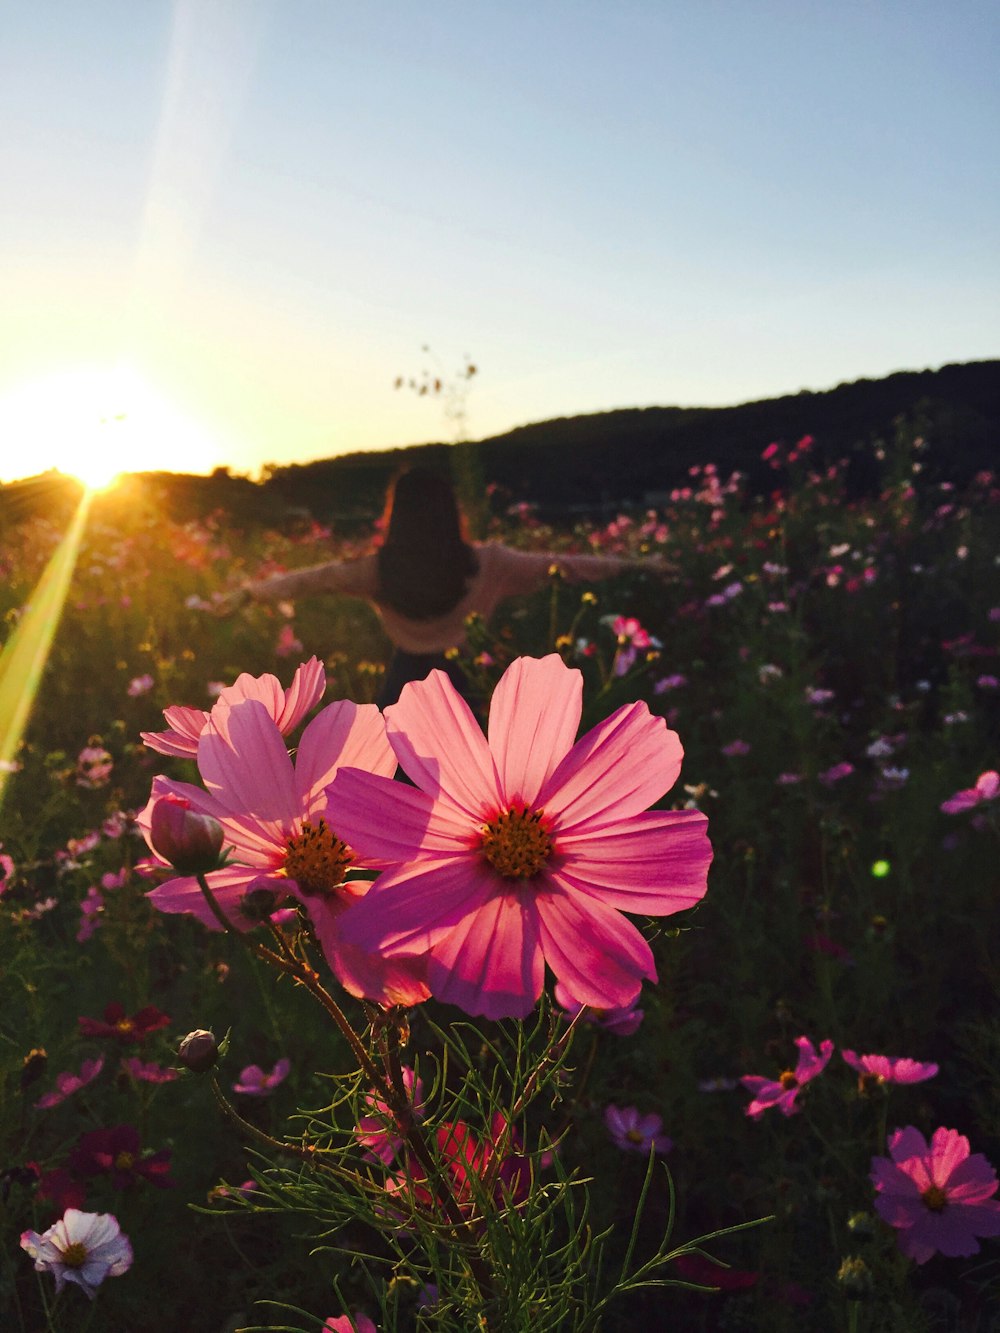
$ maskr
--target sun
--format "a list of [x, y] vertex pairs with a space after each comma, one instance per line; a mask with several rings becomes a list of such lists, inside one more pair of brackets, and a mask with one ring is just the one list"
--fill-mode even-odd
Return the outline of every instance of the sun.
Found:
[[0, 467], [6, 470], [1, 482], [54, 469], [78, 479], [91, 491], [109, 487], [121, 473], [140, 471], [204, 471], [216, 461], [217, 448], [207, 431], [168, 402], [144, 378], [130, 368], [77, 367], [30, 382], [0, 398]]

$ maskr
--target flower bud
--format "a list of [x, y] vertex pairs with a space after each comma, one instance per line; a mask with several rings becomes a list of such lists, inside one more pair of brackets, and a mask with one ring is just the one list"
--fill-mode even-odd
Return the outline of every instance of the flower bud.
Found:
[[872, 1272], [864, 1260], [858, 1257], [848, 1257], [843, 1260], [837, 1275], [837, 1281], [848, 1300], [858, 1301], [870, 1298], [874, 1291], [874, 1280]]
[[215, 1063], [220, 1052], [213, 1033], [209, 1031], [200, 1029], [190, 1032], [181, 1042], [177, 1053], [180, 1064], [195, 1073], [207, 1072]]
[[210, 816], [197, 813], [181, 800], [174, 797], [163, 797], [153, 805], [150, 818], [150, 841], [154, 850], [183, 875], [207, 874], [218, 867], [223, 843], [223, 830], [220, 824]]

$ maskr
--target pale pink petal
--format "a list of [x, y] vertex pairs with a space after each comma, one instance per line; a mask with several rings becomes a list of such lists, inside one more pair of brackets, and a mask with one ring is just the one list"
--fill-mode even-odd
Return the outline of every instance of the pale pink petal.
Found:
[[583, 831], [571, 835], [556, 834], [557, 866], [551, 873], [559, 882], [598, 896], [620, 910], [651, 915], [667, 915], [692, 906], [705, 895], [712, 850], [707, 834], [707, 817], [697, 810], [650, 812], [594, 832]]
[[980, 1203], [990, 1198], [998, 1188], [997, 1174], [983, 1154], [975, 1153], [954, 1168], [948, 1181], [948, 1200], [967, 1204]]
[[499, 782], [487, 742], [469, 707], [456, 690], [444, 672], [433, 669], [424, 681], [404, 685], [399, 702], [384, 710], [389, 740], [403, 769], [422, 791], [451, 803], [477, 821], [491, 817], [500, 807]]
[[646, 703], [638, 702], [619, 709], [580, 739], [541, 789], [537, 803], [564, 833], [588, 826], [596, 827], [641, 813], [663, 796], [679, 776], [683, 751], [677, 734], [667, 729], [664, 719], [650, 714]]
[[534, 901], [540, 921], [540, 937], [546, 961], [553, 972], [583, 1004], [598, 1008], [624, 1007], [632, 1003], [639, 991], [643, 978], [656, 979], [656, 969], [649, 945], [634, 925], [614, 909], [592, 898], [568, 894], [553, 883], [535, 891]]
[[[145, 895], [156, 909], [167, 914], [191, 914], [210, 929], [221, 930], [222, 926], [206, 901], [195, 877], [181, 876], [165, 882]], [[252, 867], [230, 866], [209, 874], [206, 879], [224, 916], [235, 929], [245, 932], [260, 923], [245, 917], [238, 906], [251, 884], [260, 878], [260, 871]]]
[[533, 1009], [544, 983], [544, 962], [538, 934], [537, 916], [528, 895], [516, 890], [497, 891], [477, 910], [469, 914], [430, 951], [428, 977], [434, 995], [439, 1000], [459, 1006], [465, 1013], [495, 1019], [507, 1017], [523, 1018]]
[[540, 659], [520, 657], [508, 667], [493, 693], [489, 711], [488, 740], [498, 774], [503, 803], [508, 808], [516, 804], [533, 806], [540, 789], [574, 745], [582, 711], [582, 672], [568, 667], [556, 653]]
[[233, 685], [223, 688], [211, 712], [215, 713], [250, 699], [256, 700], [263, 705], [271, 719], [277, 724], [277, 720], [284, 706], [285, 692], [278, 679], [272, 674], [266, 673], [256, 677], [244, 672], [239, 675]]
[[476, 912], [497, 889], [498, 878], [475, 860], [452, 858], [446, 861], [426, 861], [397, 870], [384, 872], [363, 899], [350, 905], [340, 922], [342, 937], [370, 952], [378, 951], [386, 956], [422, 954], [431, 949], [471, 913]]
[[181, 706], [171, 706], [163, 711], [170, 730], [162, 732], [146, 732], [140, 733], [145, 744], [155, 751], [170, 756], [192, 758], [196, 756], [198, 739], [210, 715], [203, 710]]
[[454, 808], [412, 787], [357, 769], [341, 769], [327, 790], [327, 820], [345, 842], [371, 862], [393, 865], [413, 860], [422, 853], [445, 856], [450, 853], [466, 855], [476, 840], [478, 826]]
[[975, 788], [981, 801], [987, 801], [995, 799], [1000, 792], [1000, 773], [990, 770], [981, 774], [976, 781]]
[[330, 703], [305, 728], [300, 741], [295, 762], [295, 783], [303, 816], [309, 818], [324, 811], [327, 804], [325, 790], [341, 767], [358, 768], [390, 779], [396, 770], [396, 758], [387, 738], [382, 714], [374, 704], [358, 705], [346, 699]]
[[275, 723], [259, 700], [247, 700], [212, 714], [199, 742], [198, 766], [206, 786], [229, 810], [291, 825], [301, 813], [295, 799], [294, 773], [291, 760]]
[[300, 665], [296, 671], [289, 689], [285, 692], [281, 710], [275, 720], [281, 733], [287, 736], [319, 701], [325, 691], [326, 679], [324, 664], [314, 656], [307, 662]]

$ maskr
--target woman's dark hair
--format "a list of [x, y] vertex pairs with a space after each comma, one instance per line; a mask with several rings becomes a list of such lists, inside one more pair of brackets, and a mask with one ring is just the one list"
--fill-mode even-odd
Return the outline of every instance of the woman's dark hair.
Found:
[[450, 480], [430, 468], [416, 466], [398, 475], [390, 485], [384, 516], [384, 542], [378, 552], [378, 601], [410, 619], [423, 620], [445, 615], [458, 604], [479, 564], [475, 551], [466, 538], [460, 511]]

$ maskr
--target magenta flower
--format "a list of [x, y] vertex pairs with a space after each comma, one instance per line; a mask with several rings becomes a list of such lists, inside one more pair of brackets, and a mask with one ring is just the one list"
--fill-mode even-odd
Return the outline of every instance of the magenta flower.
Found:
[[[297, 668], [290, 687], [285, 691], [275, 676], [267, 674], [255, 678], [243, 672], [234, 684], [220, 689], [217, 699], [229, 704], [252, 698], [262, 703], [282, 735], [288, 735], [319, 700], [326, 687], [325, 668], [319, 660], [314, 657]], [[197, 757], [199, 739], [209, 719], [209, 712], [184, 706], [171, 706], [163, 711], [170, 730], [157, 733], [145, 732], [140, 734], [146, 746], [164, 755], [191, 758]]]
[[105, 1277], [123, 1275], [132, 1264], [133, 1256], [129, 1240], [121, 1231], [117, 1220], [112, 1214], [92, 1214], [68, 1207], [62, 1219], [42, 1234], [29, 1230], [21, 1234], [20, 1245], [34, 1261], [35, 1271], [53, 1273], [58, 1294], [67, 1282], [77, 1283], [92, 1300]]
[[[339, 809], [330, 805], [327, 790], [338, 769], [347, 764], [389, 779], [397, 767], [378, 708], [342, 700], [329, 704], [304, 728], [293, 764], [276, 722], [259, 698], [219, 700], [198, 741], [198, 767], [208, 790], [160, 776], [154, 779], [151, 799], [136, 821], [152, 848], [152, 815], [163, 798], [175, 798], [195, 812], [217, 821], [231, 853], [229, 864], [206, 875], [207, 882], [226, 920], [238, 930], [248, 930], [290, 895], [306, 908], [329, 966], [349, 993], [385, 1003], [414, 1004], [428, 997], [421, 964], [410, 961], [389, 962], [341, 938], [340, 919], [347, 906], [369, 891], [370, 880], [347, 877], [352, 868], [366, 865], [342, 839]], [[169, 879], [146, 895], [163, 913], [191, 913], [211, 929], [221, 928], [192, 874]]]
[[139, 697], [149, 692], [153, 687], [155, 683], [154, 678], [148, 673], [136, 677], [130, 680], [127, 689], [127, 695], [132, 698]]
[[995, 800], [1000, 794], [1000, 774], [993, 770], [989, 770], [980, 774], [972, 788], [961, 790], [940, 804], [941, 812], [952, 814], [963, 812], [983, 803]]
[[271, 1072], [266, 1074], [256, 1063], [243, 1069], [237, 1082], [233, 1084], [233, 1090], [238, 1093], [254, 1096], [267, 1096], [288, 1077], [291, 1066], [289, 1059], [283, 1057], [277, 1060]]
[[898, 1240], [901, 1251], [921, 1265], [938, 1252], [949, 1257], [968, 1257], [980, 1252], [977, 1237], [1000, 1236], [1000, 1200], [994, 1199], [998, 1186], [997, 1174], [982, 1153], [971, 1154], [968, 1140], [954, 1130], [941, 1127], [935, 1130], [929, 1145], [920, 1131], [910, 1126], [896, 1131], [889, 1139], [890, 1158], [873, 1157], [871, 1178], [877, 1192], [875, 1208], [884, 1221], [899, 1230]]
[[346, 1314], [337, 1318], [329, 1317], [323, 1327], [323, 1333], [378, 1333], [376, 1325], [365, 1315], [359, 1312], [355, 1312], [351, 1315]]
[[831, 786], [847, 777], [854, 772], [854, 766], [850, 762], [844, 761], [826, 770], [818, 775], [819, 781], [827, 786]]
[[867, 1086], [870, 1081], [879, 1084], [891, 1083], [900, 1084], [910, 1084], [925, 1081], [937, 1075], [939, 1066], [935, 1063], [922, 1062], [907, 1058], [900, 1058], [874, 1054], [858, 1055], [852, 1050], [842, 1049], [841, 1054], [844, 1060], [860, 1074], [859, 1086]]
[[152, 1033], [170, 1025], [170, 1016], [150, 1004], [129, 1017], [120, 1002], [111, 1002], [105, 1007], [103, 1021], [84, 1016], [77, 1018], [81, 1035], [113, 1038], [127, 1043], [140, 1042]]
[[99, 1056], [96, 1060], [83, 1060], [79, 1075], [68, 1072], [59, 1073], [56, 1077], [56, 1088], [42, 1096], [34, 1105], [36, 1109], [46, 1109], [59, 1104], [94, 1080], [100, 1073], [104, 1064], [104, 1058]]
[[343, 768], [331, 787], [340, 829], [353, 847], [387, 866], [366, 897], [350, 907], [341, 925], [346, 938], [389, 957], [427, 956], [430, 990], [440, 999], [489, 1018], [525, 1017], [541, 994], [546, 964], [579, 1003], [603, 1009], [631, 1006], [645, 978], [657, 978], [650, 946], [623, 912], [665, 916], [690, 907], [704, 896], [711, 853], [704, 815], [696, 810], [643, 812], [675, 783], [683, 754], [678, 737], [641, 702], [623, 707], [574, 744], [582, 708], [582, 675], [553, 654], [543, 659], [520, 658], [507, 669], [492, 695], [487, 739], [443, 671], [432, 671], [425, 681], [405, 685], [399, 702], [386, 710], [388, 738], [415, 787]]
[[648, 1156], [651, 1149], [659, 1153], [668, 1153], [673, 1146], [672, 1140], [662, 1132], [663, 1124], [661, 1116], [654, 1113], [640, 1114], [635, 1106], [620, 1108], [610, 1103], [604, 1111], [605, 1124], [615, 1145], [625, 1151], [634, 1151]]
[[85, 1177], [108, 1174], [115, 1189], [124, 1189], [138, 1183], [140, 1179], [164, 1189], [175, 1183], [169, 1174], [171, 1150], [165, 1149], [142, 1155], [139, 1132], [134, 1126], [125, 1124], [106, 1129], [91, 1131], [81, 1136], [69, 1157], [69, 1166], [76, 1176]]
[[803, 1086], [823, 1071], [830, 1059], [834, 1048], [831, 1040], [822, 1041], [818, 1055], [812, 1041], [804, 1035], [794, 1040], [799, 1052], [796, 1068], [783, 1071], [776, 1081], [759, 1076], [742, 1076], [738, 1081], [753, 1094], [753, 1099], [746, 1109], [746, 1114], [755, 1119], [759, 1118], [766, 1109], [777, 1105], [786, 1117], [801, 1109], [795, 1103]]

